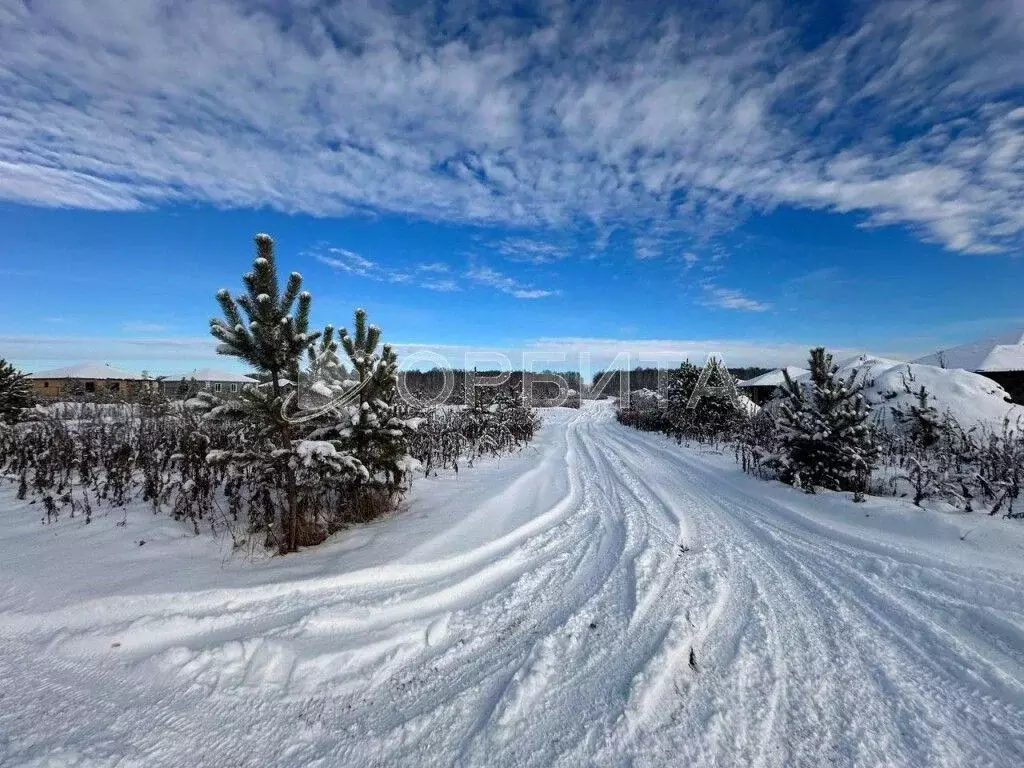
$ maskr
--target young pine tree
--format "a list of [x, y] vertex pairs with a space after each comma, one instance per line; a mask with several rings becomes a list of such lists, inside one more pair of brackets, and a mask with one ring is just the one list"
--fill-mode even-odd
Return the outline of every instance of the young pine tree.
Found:
[[338, 343], [335, 338], [333, 325], [326, 325], [318, 343], [310, 346], [308, 350], [308, 362], [304, 377], [309, 388], [313, 389], [319, 397], [333, 397], [337, 395], [338, 389], [348, 378], [347, 372], [339, 357], [338, 350]]
[[666, 430], [670, 436], [680, 440], [684, 437], [691, 415], [688, 406], [693, 391], [700, 377], [700, 369], [687, 360], [681, 363], [678, 369], [674, 371], [665, 391], [665, 412]]
[[234, 299], [226, 288], [218, 291], [217, 298], [225, 317], [211, 319], [210, 331], [220, 342], [218, 353], [239, 357], [268, 378], [274, 396], [280, 396], [287, 385], [298, 382], [302, 358], [321, 334], [309, 330], [309, 316], [312, 300], [310, 293], [302, 291], [302, 276], [292, 271], [283, 292], [279, 286], [273, 239], [268, 234], [258, 234], [255, 238], [257, 253], [252, 270], [243, 276], [246, 293]]
[[915, 395], [915, 401], [907, 407], [894, 410], [895, 421], [902, 426], [909, 441], [906, 454], [901, 461], [901, 470], [890, 481], [895, 489], [905, 483], [913, 493], [913, 503], [920, 507], [925, 499], [940, 494], [945, 487], [956, 487], [948, 485], [952, 474], [947, 468], [949, 450], [936, 450], [945, 435], [954, 438], [947, 447], [951, 448], [956, 444], [955, 431], [949, 421], [929, 402], [930, 396], [923, 384], [916, 392], [910, 389], [909, 382], [903, 380], [906, 393]]
[[816, 487], [854, 492], [858, 497], [864, 493], [878, 454], [872, 429], [868, 421], [870, 410], [852, 373], [845, 381], [837, 376], [837, 366], [823, 348], [811, 349], [810, 362], [811, 375], [809, 383], [795, 382], [785, 373], [784, 401], [780, 409], [778, 421], [781, 434], [781, 479], [812, 492]]
[[943, 418], [935, 407], [929, 403], [930, 396], [923, 384], [918, 391], [913, 393], [917, 401], [906, 408], [895, 411], [894, 415], [896, 420], [904, 426], [915, 445], [924, 450], [930, 449], [940, 441], [944, 428]]
[[[330, 442], [338, 452], [351, 456], [364, 472], [356, 482], [353, 494], [357, 518], [365, 518], [388, 506], [390, 500], [404, 489], [410, 472], [417, 463], [409, 456], [410, 434], [420, 420], [403, 418], [398, 400], [397, 357], [389, 344], [380, 348], [381, 329], [367, 324], [365, 310], [357, 309], [355, 315], [354, 336], [341, 327], [336, 340], [330, 325], [309, 353], [309, 365], [306, 374], [310, 384], [304, 413], [320, 414], [310, 439]], [[339, 346], [348, 360], [348, 368], [340, 361]]]
[[398, 359], [391, 346], [386, 344], [378, 350], [381, 333], [376, 325], [367, 325], [365, 311], [357, 308], [354, 319], [354, 336], [343, 327], [339, 334], [341, 346], [350, 361], [352, 393], [358, 393], [348, 408], [349, 423], [346, 432], [351, 452], [366, 468], [374, 482], [389, 494], [394, 494], [402, 488], [415, 462], [409, 456], [408, 423], [399, 416], [398, 389]]
[[217, 292], [217, 299], [225, 317], [210, 320], [211, 334], [219, 340], [218, 353], [239, 358], [255, 369], [265, 383], [245, 389], [237, 401], [219, 405], [210, 411], [209, 417], [232, 419], [239, 423], [238, 439], [247, 441], [229, 458], [250, 464], [262, 464], [266, 478], [281, 477], [284, 485], [285, 509], [280, 547], [284, 551], [295, 551], [306, 521], [300, 504], [297, 471], [300, 464], [295, 449], [301, 434], [294, 418], [300, 408], [296, 392], [300, 379], [302, 360], [321, 334], [308, 328], [312, 297], [302, 290], [302, 276], [293, 271], [282, 291], [279, 284], [273, 239], [261, 233], [255, 237], [256, 255], [251, 271], [242, 276], [247, 293], [234, 298], [226, 288]]
[[0, 422], [7, 422], [12, 423], [18, 419], [22, 410], [31, 406], [33, 400], [30, 386], [24, 373], [18, 370], [4, 359], [0, 358]]
[[[710, 440], [730, 432], [742, 419], [743, 414], [734, 400], [722, 390], [722, 377], [732, 376], [717, 360], [711, 359], [707, 372], [688, 361], [683, 362], [668, 386], [666, 394], [666, 416], [670, 434], [680, 440], [687, 438], [702, 440]], [[690, 405], [693, 394], [697, 387], [701, 388], [698, 399]]]

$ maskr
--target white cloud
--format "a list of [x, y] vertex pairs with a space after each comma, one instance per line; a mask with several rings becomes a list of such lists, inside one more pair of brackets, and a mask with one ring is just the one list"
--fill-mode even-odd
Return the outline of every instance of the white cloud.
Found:
[[460, 286], [452, 279], [420, 279], [417, 283], [420, 287], [437, 292], [456, 292], [461, 290]]
[[517, 279], [486, 266], [472, 266], [466, 273], [466, 277], [473, 281], [496, 289], [502, 292], [521, 299], [537, 299], [559, 295], [561, 291], [555, 290], [538, 288], [521, 282]]
[[410, 266], [407, 270], [383, 266], [353, 251], [338, 247], [327, 247], [312, 254], [317, 261], [336, 269], [358, 277], [397, 284], [411, 284], [424, 289], [440, 292], [451, 292], [461, 290], [453, 279], [437, 276], [449, 272], [448, 266], [441, 263], [430, 263]]
[[542, 264], [560, 260], [566, 258], [569, 254], [569, 250], [562, 246], [552, 243], [528, 238], [516, 237], [499, 241], [496, 246], [498, 251], [509, 260], [534, 264]]
[[771, 304], [753, 299], [744, 295], [739, 290], [723, 288], [711, 283], [705, 283], [704, 288], [705, 294], [702, 300], [703, 304], [710, 307], [758, 312], [763, 312], [771, 309]]
[[[850, 5], [844, 31], [810, 50], [781, 3], [722, 3], [714, 16], [676, 3], [638, 13], [632, 3], [551, 0], [536, 7], [536, 22], [470, 2], [392, 12], [385, 3], [326, 3], [298, 0], [284, 13], [282, 4], [235, 0], [167, 4], [158, 0], [57, 0], [0, 6], [0, 199], [32, 204], [122, 210], [185, 201], [328, 214], [377, 210], [440, 220], [537, 227], [586, 225], [604, 239], [615, 228], [713, 231], [729, 226], [747, 211], [787, 205], [860, 213], [870, 225], [899, 223], [952, 250], [980, 253], [1021, 247], [1024, 237], [1024, 124], [1019, 96], [1024, 79], [1024, 11], [1019, 0], [912, 0]], [[657, 250], [654, 242], [637, 250], [641, 257]]]
[[658, 258], [661, 254], [658, 240], [650, 237], [640, 236], [634, 239], [634, 256], [639, 260], [649, 260]]
[[380, 279], [387, 279], [388, 273], [380, 268], [373, 262], [352, 251], [337, 247], [326, 248], [326, 254], [318, 253], [313, 255], [315, 259], [328, 266], [356, 276]]

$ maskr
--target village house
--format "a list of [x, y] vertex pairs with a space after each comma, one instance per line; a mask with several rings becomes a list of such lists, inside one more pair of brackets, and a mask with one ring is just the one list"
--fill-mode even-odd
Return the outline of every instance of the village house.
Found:
[[245, 385], [259, 383], [256, 379], [248, 376], [225, 370], [211, 368], [196, 369], [186, 373], [161, 378], [162, 393], [169, 398], [184, 398], [191, 397], [201, 391], [206, 391], [223, 396], [237, 395]]
[[35, 396], [41, 398], [102, 395], [116, 397], [130, 396], [152, 389], [156, 382], [151, 378], [141, 374], [115, 368], [107, 364], [92, 362], [84, 362], [76, 365], [32, 373], [27, 376]]
[[785, 376], [783, 370], [794, 380], [809, 373], [806, 369], [790, 366], [783, 369], [776, 369], [751, 379], [739, 382], [736, 387], [756, 404], [761, 405], [771, 400], [777, 390], [785, 385]]
[[1008, 392], [1015, 403], [1024, 404], [1024, 329], [1016, 329], [998, 336], [938, 351], [913, 361], [914, 363], [930, 365], [948, 369], [961, 369], [980, 374], [998, 383]]

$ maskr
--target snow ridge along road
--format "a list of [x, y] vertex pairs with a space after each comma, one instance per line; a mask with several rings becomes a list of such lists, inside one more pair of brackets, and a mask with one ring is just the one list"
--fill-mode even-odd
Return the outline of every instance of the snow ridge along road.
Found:
[[72, 520], [53, 533], [5, 490], [0, 502], [3, 583], [0, 587], [0, 765], [510, 765], [1015, 766], [1024, 764], [1024, 527], [1021, 523], [926, 513], [884, 499], [856, 505], [833, 493], [813, 497], [741, 475], [727, 460], [621, 427], [607, 403], [587, 403], [580, 411], [548, 410], [537, 444], [521, 454], [454, 476], [420, 481], [405, 513], [298, 556], [222, 566], [208, 543], [182, 540], [168, 521], [134, 510], [131, 525], [150, 525], [151, 546], [123, 555], [130, 533], [116, 527], [86, 533]]

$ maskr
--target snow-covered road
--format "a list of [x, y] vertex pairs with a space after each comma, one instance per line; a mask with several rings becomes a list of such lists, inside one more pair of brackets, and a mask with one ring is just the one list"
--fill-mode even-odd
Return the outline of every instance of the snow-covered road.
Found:
[[298, 556], [222, 566], [210, 542], [184, 541], [172, 523], [138, 510], [128, 526], [42, 528], [23, 503], [0, 496], [0, 764], [139, 765], [510, 765], [1019, 766], [1024, 758], [1024, 523], [921, 512], [897, 501], [873, 500], [858, 506], [838, 494], [813, 497], [740, 475], [729, 461], [618, 426], [607, 403], [587, 403], [581, 411], [549, 410], [535, 447], [455, 476], [420, 481], [405, 513]]

